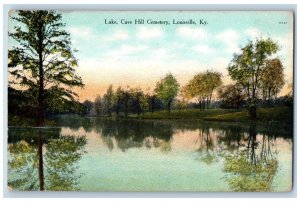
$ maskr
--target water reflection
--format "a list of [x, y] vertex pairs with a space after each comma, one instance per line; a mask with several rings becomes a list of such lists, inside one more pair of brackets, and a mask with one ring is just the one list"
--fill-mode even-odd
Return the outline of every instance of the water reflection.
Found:
[[23, 141], [18, 142], [14, 144], [8, 144], [9, 158], [8, 165], [10, 174], [8, 178], [8, 186], [13, 189], [20, 190], [38, 190], [39, 186], [38, 181], [39, 180], [38, 175], [38, 165], [37, 150], [37, 146], [33, 146], [28, 144], [27, 142], [22, 140]]
[[[164, 121], [120, 120], [89, 118], [72, 117], [60, 119], [63, 128], [53, 129], [47, 133], [43, 131], [45, 184], [45, 190], [90, 190], [90, 183], [95, 190], [103, 190], [103, 186], [113, 187], [117, 190], [123, 190], [120, 183], [128, 182], [125, 187], [132, 191], [138, 190], [127, 188], [133, 186], [130, 179], [122, 179], [127, 176], [140, 176], [134, 178], [136, 186], [143, 183], [143, 191], [148, 191], [154, 182], [161, 190], [165, 190], [165, 182], [171, 180], [175, 183], [170, 188], [180, 191], [176, 186], [181, 187], [180, 177], [185, 180], [184, 189], [188, 190], [201, 191], [215, 190], [207, 187], [209, 182], [212, 186], [219, 187], [215, 191], [273, 191], [274, 178], [279, 171], [278, 166], [282, 161], [278, 156], [278, 147], [287, 151], [291, 155], [290, 147], [292, 134], [291, 127], [279, 125], [263, 125], [227, 123], [216, 123], [196, 121], [182, 121], [176, 120]], [[10, 128], [9, 133], [9, 150], [10, 156], [9, 173], [9, 186], [17, 190], [38, 190], [38, 175], [37, 140], [32, 138], [31, 131]], [[84, 181], [77, 172], [78, 167], [95, 182], [97, 178], [99, 182], [95, 184], [91, 181]], [[206, 177], [205, 171], [219, 174], [211, 183]], [[166, 162], [172, 163], [174, 167], [183, 168], [176, 171], [168, 172], [169, 167]], [[193, 177], [188, 180], [184, 176], [192, 173]], [[77, 164], [82, 157], [86, 157], [82, 164]], [[88, 167], [90, 162], [94, 167], [91, 171]], [[84, 156], [84, 150], [87, 150], [88, 154]], [[136, 173], [132, 173], [132, 169], [137, 169]], [[150, 178], [149, 173], [153, 169], [153, 173]], [[201, 190], [201, 185], [208, 189]], [[115, 171], [110, 174], [109, 170]], [[205, 186], [201, 184], [202, 180]]]
[[[10, 130], [11, 134], [10, 140], [12, 140], [8, 145], [9, 156], [8, 167], [9, 173], [8, 186], [14, 190], [40, 190], [42, 185], [42, 189], [57, 191], [62, 190], [66, 191], [73, 190], [78, 190], [79, 186], [78, 181], [81, 175], [76, 172], [78, 168], [76, 164], [84, 153], [84, 147], [86, 143], [86, 139], [84, 136], [80, 137], [70, 136], [61, 136], [57, 129], [45, 130], [37, 129], [39, 130], [27, 129], [30, 130], [21, 132], [19, 136], [23, 137], [27, 140], [16, 141], [15, 130]], [[43, 137], [42, 142], [37, 141], [37, 135], [39, 134]], [[50, 139], [54, 133], [54, 131], [58, 132], [55, 139]], [[38, 147], [42, 145], [44, 151], [41, 157], [41, 151]], [[18, 132], [23, 131], [18, 128]]]
[[199, 138], [200, 142], [199, 147], [197, 150], [199, 154], [200, 155], [198, 159], [208, 165], [210, 165], [216, 162], [217, 161], [217, 157], [216, 155], [218, 151], [216, 151], [217, 147], [216, 146], [216, 136], [214, 135], [213, 134], [209, 127], [205, 126], [199, 130]]
[[278, 167], [277, 150], [274, 143], [276, 139], [271, 137], [264, 134], [262, 136], [262, 140], [258, 141], [257, 136], [256, 125], [250, 125], [249, 130], [247, 143], [246, 147], [231, 154], [225, 156], [224, 170], [230, 174], [225, 177], [226, 180], [233, 191], [251, 192], [258, 191], [262, 191], [264, 192], [272, 190], [272, 185], [273, 179], [277, 171]]
[[114, 121], [105, 119], [97, 119], [95, 123], [94, 128], [97, 133], [101, 134], [102, 140], [111, 151], [114, 148], [113, 139], [117, 142], [116, 147], [120, 149], [124, 152], [130, 148], [137, 147], [137, 148], [145, 146], [149, 149], [152, 147], [162, 147], [162, 151], [167, 151], [171, 149], [167, 145], [170, 140], [172, 135], [174, 132], [171, 123], [165, 124], [158, 122], [147, 122], [124, 120], [118, 120]]

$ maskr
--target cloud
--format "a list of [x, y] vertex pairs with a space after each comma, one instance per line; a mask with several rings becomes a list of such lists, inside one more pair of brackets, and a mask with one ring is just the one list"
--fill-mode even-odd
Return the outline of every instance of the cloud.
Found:
[[117, 31], [113, 34], [109, 36], [104, 37], [104, 40], [109, 41], [124, 40], [128, 39], [128, 33], [126, 31], [122, 30], [119, 30]]
[[289, 74], [292, 74], [293, 64], [293, 34], [292, 32], [282, 37], [275, 37], [274, 39], [278, 44], [280, 49], [279, 50], [274, 56], [277, 57], [279, 57], [283, 63], [283, 66], [288, 69], [291, 70]]
[[293, 63], [293, 33], [294, 32], [290, 31], [291, 32], [283, 36], [278, 37], [274, 37], [274, 39], [278, 44], [280, 48], [280, 49], [274, 56], [274, 57], [278, 57], [282, 62], [284, 69], [284, 71], [286, 82], [284, 86], [279, 95], [281, 96], [286, 94], [290, 89], [289, 87], [289, 83], [293, 82], [293, 73], [294, 75], [293, 68], [294, 64]]
[[161, 29], [157, 27], [156, 28], [152, 28], [142, 27], [138, 30], [137, 35], [137, 37], [140, 39], [144, 40], [145, 39], [158, 38], [163, 36], [163, 33]]
[[238, 32], [237, 32], [233, 30], [225, 30], [216, 36], [217, 41], [218, 40], [226, 46], [226, 51], [230, 53], [231, 54], [236, 53], [240, 51], [239, 44], [239, 37], [240, 39]]
[[254, 28], [250, 28], [246, 30], [245, 31], [246, 36], [251, 40], [257, 39], [258, 38], [262, 38], [263, 36], [262, 32], [260, 32], [262, 31], [258, 29], [253, 27]]
[[216, 52], [216, 51], [215, 49], [210, 47], [207, 45], [196, 45], [198, 46], [194, 46], [193, 49], [198, 52], [202, 54], [211, 54]]
[[205, 39], [209, 36], [208, 35], [206, 31], [207, 30], [205, 30], [201, 28], [192, 28], [183, 26], [179, 28], [178, 27], [177, 32], [178, 34], [183, 37], [191, 38], [200, 40]]
[[147, 46], [134, 46], [126, 45], [122, 45], [120, 49], [120, 51], [127, 52], [125, 53], [130, 53], [140, 51], [146, 50], [147, 48]]
[[91, 36], [93, 32], [91, 28], [89, 27], [70, 27], [69, 30], [70, 34], [75, 36], [76, 37], [89, 37]]
[[147, 58], [148, 60], [157, 61], [169, 61], [173, 56], [173, 55], [169, 53], [166, 49], [162, 48], [157, 48], [159, 49], [155, 49], [151, 50], [151, 52]]
[[129, 56], [130, 54], [134, 54], [143, 51], [144, 51], [149, 48], [148, 47], [143, 45], [134, 46], [130, 45], [123, 45], [119, 47], [118, 48], [117, 50], [115, 49], [105, 54], [104, 57], [122, 58]]
[[78, 42], [89, 39], [94, 36], [93, 30], [89, 27], [71, 27], [70, 26], [69, 31], [71, 35], [71, 40], [72, 44], [77, 45], [78, 43]]

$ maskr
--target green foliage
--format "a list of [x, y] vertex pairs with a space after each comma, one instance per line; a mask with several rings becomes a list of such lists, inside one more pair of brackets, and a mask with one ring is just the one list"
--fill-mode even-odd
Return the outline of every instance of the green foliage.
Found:
[[216, 162], [216, 157], [213, 153], [209, 152], [207, 152], [198, 159], [208, 165], [210, 165]]
[[199, 112], [199, 110], [195, 109], [174, 109], [170, 115], [168, 112], [169, 111], [156, 111], [152, 113], [150, 112], [146, 112], [145, 114], [137, 115], [131, 115], [129, 116], [133, 118], [146, 119], [203, 119], [204, 117], [222, 114], [224, 114], [230, 112], [226, 109], [211, 109], [204, 111]]
[[228, 71], [231, 78], [243, 87], [247, 91], [248, 99], [258, 99], [258, 91], [260, 87], [261, 77], [263, 69], [265, 68], [268, 57], [277, 52], [279, 48], [277, 44], [270, 39], [261, 39], [254, 42], [250, 41], [246, 46], [241, 49], [241, 53], [235, 54], [233, 59], [228, 67]]
[[104, 113], [107, 114], [109, 114], [110, 117], [112, 112], [113, 102], [114, 94], [112, 85], [110, 85], [107, 90], [105, 94], [104, 93], [103, 97]]
[[[14, 21], [14, 31], [9, 34], [10, 38], [17, 44], [8, 50], [8, 67], [11, 78], [9, 84], [11, 88], [27, 90], [31, 97], [27, 104], [41, 112], [45, 110], [45, 107], [55, 112], [60, 111], [66, 106], [78, 107], [78, 103], [75, 103], [74, 96], [78, 96], [69, 87], [83, 87], [82, 79], [76, 74], [75, 69], [77, 65], [77, 60], [73, 54], [74, 50], [71, 49], [71, 43], [70, 34], [64, 30], [65, 25], [62, 21], [62, 15], [53, 11], [23, 11], [19, 10], [12, 18]], [[39, 124], [44, 125], [44, 113], [39, 113]], [[13, 105], [22, 107], [22, 103], [18, 98]], [[10, 101], [15, 98], [9, 97]]]
[[284, 81], [284, 70], [281, 61], [277, 58], [271, 60], [267, 60], [266, 65], [266, 66], [262, 71], [261, 79], [262, 93], [263, 99], [268, 99], [268, 100], [272, 97], [276, 97], [280, 90], [283, 86], [285, 82]]
[[85, 100], [83, 103], [83, 105], [85, 108], [85, 113], [83, 113], [89, 115], [93, 107], [93, 103], [89, 100]]
[[143, 91], [139, 88], [133, 88], [129, 90], [130, 95], [129, 106], [129, 111], [136, 114], [141, 114], [143, 111], [143, 100], [145, 95], [144, 95]]
[[59, 139], [55, 139], [49, 142], [46, 147], [47, 151], [45, 155], [46, 169], [48, 176], [46, 182], [48, 190], [59, 191], [69, 191], [78, 189], [78, 180], [80, 176], [76, 174], [77, 167], [76, 164], [84, 153], [84, 147], [86, 143], [86, 137], [81, 137], [63, 136]]
[[236, 84], [230, 84], [219, 88], [218, 93], [219, 98], [221, 101], [221, 108], [232, 108], [239, 109], [246, 98], [246, 96], [242, 89], [241, 89], [240, 85]]
[[[9, 50], [9, 62], [8, 66], [10, 70], [11, 75], [16, 77], [17, 81], [15, 80], [12, 82], [16, 82], [22, 86], [33, 87], [38, 87], [39, 77], [43, 76], [46, 82], [50, 84], [54, 84], [58, 83], [63, 84], [66, 86], [81, 86], [83, 85], [80, 77], [76, 75], [74, 67], [77, 66], [77, 61], [73, 55], [71, 47], [70, 34], [63, 30], [65, 24], [61, 23], [62, 16], [54, 11], [23, 11], [19, 10], [16, 17], [11, 17], [16, 21], [23, 24], [23, 26], [17, 25], [13, 27], [15, 31], [9, 34], [10, 37], [18, 43], [18, 45]], [[39, 69], [40, 62], [42, 62], [43, 71], [41, 73]], [[53, 87], [57, 87], [57, 85], [53, 85]]]
[[[258, 108], [257, 111], [257, 117], [256, 121], [262, 122], [266, 122], [270, 123], [274, 122], [285, 123], [292, 123], [293, 119], [293, 109], [289, 107], [276, 107], [272, 108]], [[221, 114], [207, 115], [209, 116], [204, 117], [204, 120], [211, 121], [229, 121], [247, 122], [252, 121], [249, 115], [248, 111], [244, 110], [240, 112], [229, 112]]]
[[[189, 119], [189, 120], [193, 119], [197, 119], [209, 121], [215, 121], [238, 122], [250, 122], [251, 120], [249, 114], [247, 110], [237, 112], [233, 112], [226, 109], [211, 109], [204, 111], [199, 112], [199, 110], [195, 109], [182, 109], [180, 110], [173, 110], [171, 115], [166, 111], [157, 111], [153, 113], [148, 112], [144, 114], [138, 115], [130, 115], [131, 118], [146, 119]], [[273, 108], [258, 108], [257, 114], [258, 114], [256, 121], [260, 122], [269, 123], [275, 122], [284, 123], [292, 123], [293, 119], [293, 109], [289, 107], [275, 107]]]
[[[36, 120], [38, 109], [38, 100], [36, 99], [38, 96], [38, 91], [35, 89], [21, 90], [17, 90], [13, 88], [9, 87], [8, 90], [8, 112], [11, 117], [15, 117], [17, 116], [21, 118], [29, 120], [33, 119], [33, 123], [27, 124], [33, 126], [36, 124]], [[69, 94], [56, 88], [50, 89], [45, 91], [48, 95], [45, 104], [45, 111], [48, 113], [76, 113], [80, 114], [82, 110], [82, 104], [77, 101]], [[15, 121], [15, 126], [22, 126], [22, 119], [19, 124]]]
[[231, 173], [227, 176], [225, 178], [228, 183], [230, 187], [233, 191], [246, 192], [266, 192], [272, 190], [272, 182], [278, 168], [278, 161], [273, 158], [269, 160], [265, 159], [266, 158], [260, 159], [254, 163], [250, 161], [246, 152], [247, 151], [242, 151], [234, 155], [227, 155], [225, 158], [224, 168], [225, 172]]
[[38, 167], [37, 148], [35, 147], [30, 146], [26, 141], [21, 141], [15, 144], [9, 144], [8, 147], [9, 154], [8, 157], [8, 161], [9, 173], [15, 173], [8, 181], [8, 186], [14, 189], [23, 190], [38, 190], [37, 184], [38, 178], [37, 171]]
[[[59, 191], [69, 191], [78, 189], [78, 180], [80, 176], [77, 172], [76, 174], [77, 168], [76, 163], [80, 160], [82, 155], [85, 153], [84, 149], [86, 142], [86, 137], [61, 136], [59, 139], [50, 139], [45, 146], [46, 151], [44, 155], [45, 183], [46, 190]], [[9, 169], [9, 178], [8, 185], [14, 190], [39, 190], [38, 166], [39, 164], [38, 158], [37, 145], [30, 144], [23, 140], [16, 143], [8, 145], [9, 157], [9, 161], [8, 165]]]
[[171, 145], [170, 141], [162, 141], [159, 143], [160, 149], [163, 153], [167, 153], [171, 151], [172, 147], [171, 149]]
[[103, 100], [100, 95], [97, 95], [94, 102], [95, 110], [97, 116], [99, 116], [103, 114], [104, 113], [104, 109]]
[[259, 92], [261, 89], [262, 73], [270, 56], [271, 56], [277, 52], [279, 48], [277, 43], [276, 43], [269, 38], [267, 39], [262, 39], [258, 40], [258, 39], [254, 42], [250, 41], [245, 47], [241, 49], [241, 53], [235, 54], [233, 59], [228, 67], [228, 71], [231, 78], [233, 80], [243, 87], [246, 92], [248, 100], [248, 107], [251, 119], [255, 120], [257, 116], [256, 113], [256, 109], [257, 101], [260, 96]]
[[209, 105], [211, 100], [212, 95], [214, 90], [219, 87], [222, 83], [221, 78], [221, 73], [212, 71], [207, 71], [204, 73], [199, 73], [194, 76], [188, 83], [187, 85], [182, 88], [182, 94], [184, 98], [191, 99], [195, 98], [197, 99], [199, 103], [203, 103], [204, 105], [205, 101], [207, 101], [207, 105]]
[[157, 95], [164, 103], [168, 108], [170, 111], [170, 106], [173, 100], [177, 95], [179, 90], [179, 85], [175, 77], [170, 73], [169, 73], [162, 79], [158, 82], [157, 82], [155, 90], [154, 90]]
[[110, 85], [107, 90], [103, 97], [97, 96], [95, 100], [95, 109], [97, 116], [111, 116], [115, 115], [118, 117], [123, 116], [128, 117], [128, 114], [138, 114], [144, 113], [147, 111], [154, 111], [154, 109], [159, 109], [161, 108], [160, 104], [161, 102], [156, 95], [150, 95], [149, 93], [145, 94], [140, 88], [131, 88], [128, 86], [125, 88], [119, 87], [114, 91], [111, 85]]

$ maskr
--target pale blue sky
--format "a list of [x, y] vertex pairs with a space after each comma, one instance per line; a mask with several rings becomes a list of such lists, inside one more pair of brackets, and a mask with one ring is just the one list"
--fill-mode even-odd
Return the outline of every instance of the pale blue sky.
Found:
[[[156, 81], [163, 77], [166, 73], [170, 72], [174, 74], [182, 86], [196, 73], [210, 69], [222, 72], [224, 83], [230, 82], [226, 69], [234, 54], [250, 40], [269, 37], [277, 41], [281, 48], [277, 55], [282, 61], [285, 67], [286, 80], [292, 80], [293, 28], [292, 13], [286, 12], [198, 12], [115, 12], [74, 11], [72, 12], [63, 12], [63, 21], [67, 24], [66, 28], [71, 34], [73, 48], [80, 50], [75, 54], [79, 60], [79, 66], [78, 71], [86, 84], [86, 89], [78, 92], [82, 99], [88, 98], [93, 100], [97, 94], [103, 94], [109, 84], [113, 84], [115, 88], [119, 85], [153, 89]], [[125, 25], [120, 23], [121, 19], [130, 20], [140, 19], [163, 20], [169, 21], [171, 25], [158, 25], [140, 24]], [[176, 25], [172, 24], [173, 19], [178, 20], [187, 20], [192, 19], [198, 23], [201, 18], [207, 21], [209, 25]], [[103, 23], [105, 19], [113, 19], [119, 22], [116, 26]]]

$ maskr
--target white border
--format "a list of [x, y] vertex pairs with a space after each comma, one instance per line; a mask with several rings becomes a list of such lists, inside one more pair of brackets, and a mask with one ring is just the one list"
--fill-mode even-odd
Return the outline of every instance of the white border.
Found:
[[[126, 4], [121, 4], [125, 2], [123, 1], [112, 0], [108, 2], [111, 4], [99, 5], [94, 5], [95, 1], [89, 0], [84, 0], [84, 5], [77, 1], [72, 4], [63, 4], [67, 2], [63, 2], [58, 0], [52, 0], [50, 4], [38, 4], [41, 2], [37, 0], [27, 0], [26, 3], [21, 0], [4, 0], [3, 3], [11, 3], [8, 5], [1, 4], [1, 20], [3, 23], [2, 31], [0, 33], [0, 37], [4, 37], [1, 46], [1, 51], [0, 60], [3, 65], [3, 69], [0, 74], [1, 82], [3, 84], [3, 88], [0, 93], [1, 101], [1, 111], [3, 115], [1, 119], [3, 135], [0, 135], [0, 142], [4, 149], [0, 149], [1, 162], [3, 162], [1, 166], [2, 175], [0, 177], [0, 181], [1, 197], [25, 197], [34, 198], [47, 197], [51, 198], [56, 197], [62, 198], [71, 197], [83, 198], [98, 197], [110, 198], [119, 197], [129, 198], [150, 197], [171, 198], [169, 197], [184, 198], [203, 198], [207, 197], [212, 198], [245, 198], [243, 197], [266, 198], [273, 197], [278, 198], [281, 202], [280, 198], [287, 198], [299, 196], [299, 189], [297, 193], [297, 173], [294, 172], [294, 187], [293, 192], [281, 193], [235, 193], [205, 192], [7, 192], [6, 189], [6, 146], [7, 138], [5, 134], [7, 134], [7, 70], [6, 72], [7, 52], [7, 12], [11, 9], [52, 9], [75, 10], [293, 10], [295, 14], [295, 51], [294, 78], [295, 92], [297, 92], [297, 80], [298, 72], [296, 66], [296, 60], [299, 56], [296, 50], [297, 44], [296, 30], [298, 21], [297, 20], [297, 5], [267, 4], [263, 4], [267, 1], [251, 1], [251, 3], [256, 3], [261, 5], [245, 4], [237, 0], [231, 1], [227, 1], [227, 3], [241, 3], [238, 5], [223, 4], [223, 0], [215, 1], [205, 1], [211, 3], [210, 5], [196, 4], [189, 5], [185, 3], [196, 3], [196, 1], [191, 0], [187, 0], [176, 5], [165, 4], [166, 0], [154, 0], [150, 2], [157, 3], [156, 5], [150, 4], [136, 4], [132, 5]], [[297, 145], [299, 144], [296, 127], [299, 121], [295, 119], [294, 132], [294, 171], [296, 171], [297, 166], [296, 153]], [[296, 3], [297, 1], [286, 0], [284, 3]], [[126, 1], [126, 3], [141, 3], [137, 1]], [[299, 101], [295, 93], [295, 104]], [[293, 111], [297, 112], [296, 104]]]

